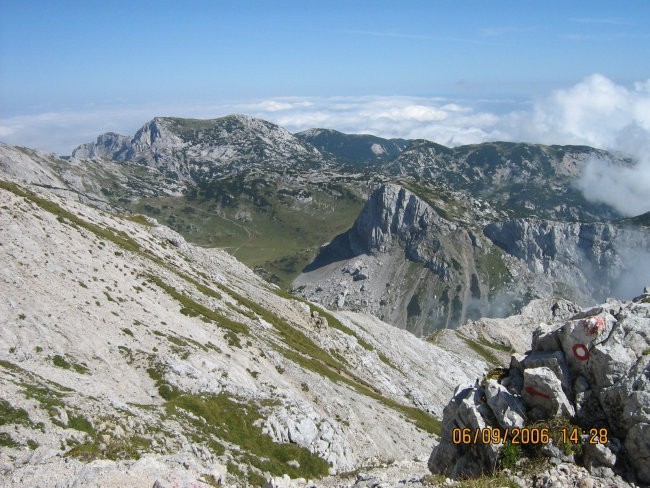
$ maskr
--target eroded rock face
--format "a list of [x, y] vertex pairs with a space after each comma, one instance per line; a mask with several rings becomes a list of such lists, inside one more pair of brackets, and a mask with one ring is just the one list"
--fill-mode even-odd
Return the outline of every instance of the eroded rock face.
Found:
[[93, 157], [108, 158], [118, 160], [125, 160], [131, 148], [131, 138], [126, 136], [110, 132], [97, 136], [96, 142], [85, 143], [79, 146], [73, 151], [72, 156], [76, 158], [95, 158]]
[[[533, 218], [491, 223], [484, 228], [484, 234], [495, 244], [509, 254], [523, 261], [531, 272], [550, 278], [555, 283], [560, 283], [573, 288], [586, 297], [590, 296], [599, 301], [606, 299], [614, 288], [618, 291], [616, 296], [631, 298], [638, 289], [630, 287], [633, 280], [626, 279], [635, 274], [639, 259], [647, 259], [650, 248], [650, 235], [646, 232], [622, 228], [610, 223], [556, 222]], [[574, 294], [576, 300], [585, 300], [578, 294]]]
[[[650, 483], [650, 339], [650, 294], [646, 293], [631, 303], [610, 302], [577, 314], [550, 330], [545, 324], [533, 335], [532, 349], [523, 357], [514, 356], [506, 376], [500, 380], [488, 379], [483, 386], [459, 389], [444, 411], [442, 441], [434, 449], [429, 460], [429, 468], [434, 472], [454, 477], [474, 476], [494, 469], [502, 444], [453, 443], [453, 430], [459, 428], [481, 429], [485, 427], [501, 429], [530, 425], [530, 421], [549, 420], [559, 416], [569, 419], [584, 429], [606, 429], [608, 442], [597, 446], [586, 446], [582, 463], [594, 474], [608, 474], [613, 469], [642, 483]], [[552, 457], [555, 449], [549, 446], [541, 451]]]
[[[321, 248], [319, 255], [293, 282], [294, 291], [306, 298], [332, 307], [370, 313], [396, 326], [424, 336], [439, 328], [453, 328], [481, 317], [501, 317], [522, 309], [535, 298], [563, 297], [584, 306], [604, 300], [616, 289], [616, 296], [631, 298], [645, 278], [638, 263], [650, 260], [650, 235], [646, 232], [624, 228], [611, 223], [558, 222], [533, 218], [490, 223], [478, 232], [480, 213], [474, 215], [474, 226], [467, 226], [468, 221], [399, 185], [385, 183], [374, 190], [351, 228]], [[564, 313], [558, 301], [557, 315]]]
[[487, 238], [460, 226], [446, 218], [428, 203], [406, 188], [393, 184], [385, 184], [374, 190], [351, 228], [322, 248], [320, 254], [293, 283], [295, 291], [309, 299], [330, 306], [357, 311], [366, 311], [400, 328], [404, 328], [418, 335], [425, 335], [437, 328], [456, 327], [468, 319], [486, 315], [490, 305], [488, 299], [490, 287], [495, 288], [499, 285], [494, 275], [489, 274], [484, 264], [488, 261], [506, 275], [506, 266], [499, 255], [490, 255], [492, 246]]

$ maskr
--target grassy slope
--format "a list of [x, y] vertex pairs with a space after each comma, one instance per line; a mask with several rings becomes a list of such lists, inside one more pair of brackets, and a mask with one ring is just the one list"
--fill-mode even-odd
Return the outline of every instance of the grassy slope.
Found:
[[[213, 200], [181, 198], [162, 198], [144, 199], [133, 205], [130, 210], [149, 215], [178, 231], [189, 241], [199, 245], [223, 248], [250, 267], [263, 267], [268, 279], [286, 287], [315, 256], [320, 246], [346, 230], [352, 225], [362, 206], [362, 201], [350, 197], [338, 198], [327, 191], [315, 190], [312, 203], [298, 203], [279, 196], [269, 199], [270, 205], [260, 207], [251, 202], [241, 201], [234, 207], [221, 205]], [[247, 213], [247, 219], [237, 218], [237, 213], [243, 211]]]

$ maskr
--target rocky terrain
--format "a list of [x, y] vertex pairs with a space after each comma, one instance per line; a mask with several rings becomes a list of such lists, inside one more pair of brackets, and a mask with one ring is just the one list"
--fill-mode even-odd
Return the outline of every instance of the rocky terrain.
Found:
[[461, 358], [369, 316], [346, 312], [333, 316], [311, 304], [288, 297], [222, 251], [189, 246], [180, 235], [145, 218], [124, 219], [35, 187], [27, 188], [4, 179], [0, 192], [1, 328], [0, 346], [2, 485], [7, 485], [114, 486], [135, 479], [133, 486], [180, 482], [209, 483], [222, 478], [227, 484], [256, 484], [269, 475], [312, 478], [357, 468], [374, 459], [386, 461], [424, 457], [435, 440], [436, 418], [456, 385], [482, 373], [485, 362]]
[[440, 328], [456, 327], [466, 321], [486, 316], [503, 316], [517, 311], [532, 299], [559, 296], [586, 305], [603, 300], [613, 291], [633, 293], [632, 284], [642, 282], [650, 262], [650, 236], [647, 232], [610, 223], [570, 223], [531, 219], [520, 219], [489, 223], [481, 229], [445, 218], [431, 205], [406, 188], [388, 183], [374, 191], [351, 228], [323, 247], [317, 257], [294, 282], [294, 291], [309, 299], [329, 306], [367, 312], [418, 335], [426, 335]]
[[[647, 238], [622, 228], [644, 229], [643, 220], [628, 219], [617, 224], [617, 211], [584, 196], [574, 185], [586, 163], [595, 158], [623, 168], [635, 164], [630, 158], [583, 146], [553, 146], [498, 142], [449, 148], [424, 140], [383, 139], [372, 135], [345, 134], [329, 129], [313, 129], [295, 134], [268, 122], [240, 114], [209, 120], [156, 117], [131, 136], [108, 133], [78, 147], [68, 159], [19, 148], [0, 147], [6, 172], [20, 179], [54, 188], [101, 208], [147, 214], [182, 234], [191, 243], [226, 249], [266, 279], [287, 289], [304, 287], [304, 295], [328, 305], [369, 313], [422, 336], [441, 327], [453, 327], [481, 316], [506, 316], [537, 297], [563, 297], [583, 304], [601, 302], [612, 289], [618, 296], [630, 296], [643, 282], [644, 269], [634, 277], [629, 263], [648, 260]], [[385, 236], [382, 252], [376, 253], [373, 235], [361, 235], [384, 225], [371, 219], [387, 214], [398, 215], [413, 193], [422, 222], [407, 219]], [[406, 200], [390, 196], [368, 198], [386, 183], [400, 185], [410, 197]], [[367, 281], [360, 278], [368, 273], [355, 274], [359, 266], [372, 270]], [[348, 250], [340, 238], [360, 241]], [[339, 261], [338, 270], [326, 266]], [[436, 221], [427, 231], [421, 226]], [[321, 281], [328, 284], [316, 293]], [[555, 251], [566, 244], [565, 253]], [[624, 275], [630, 283], [619, 283]]]
[[[648, 376], [650, 369], [650, 289], [646, 288], [644, 294], [627, 303], [611, 300], [601, 306], [577, 313], [558, 327], [557, 323], [542, 324], [533, 334], [532, 347], [525, 355], [513, 355], [508, 369], [494, 369], [484, 377], [482, 382], [460, 386], [444, 411], [442, 440], [432, 453], [428, 463], [431, 470], [451, 477], [476, 476], [492, 471], [497, 465], [515, 467], [524, 454], [549, 457], [553, 465], [578, 461], [598, 477], [616, 480], [615, 473], [642, 484], [650, 484], [650, 397], [648, 393]], [[539, 486], [553, 486], [554, 481], [549, 478], [540, 480]]]
[[[632, 290], [644, 276], [648, 239], [645, 217], [600, 223], [616, 212], [588, 201], [565, 185], [589, 156], [610, 158], [613, 165], [633, 163], [590, 148], [497, 143], [451, 149], [425, 141], [390, 140], [318, 130], [292, 135], [275, 125], [240, 115], [209, 121], [156, 118], [131, 137], [108, 134], [78, 148], [70, 159], [0, 144], [0, 484], [11, 486], [263, 486], [267, 487], [582, 486], [627, 486], [648, 483], [648, 293], [628, 303], [611, 299], [595, 309], [580, 305], [605, 299], [611, 290]], [[488, 428], [503, 440], [506, 428], [547, 426], [553, 442], [454, 443], [454, 428]], [[245, 245], [268, 267], [291, 275], [301, 261], [308, 265], [296, 281], [297, 297], [270, 283], [274, 276], [262, 266], [253, 270], [235, 259]], [[206, 231], [231, 233], [229, 250], [194, 245], [156, 218], [193, 237], [202, 221]], [[312, 226], [318, 229], [288, 253], [286, 249]], [[273, 242], [286, 254], [264, 254]], [[535, 192], [551, 192], [554, 198], [538, 199]]]
[[131, 161], [156, 168], [167, 176], [183, 181], [203, 182], [244, 170], [250, 170], [252, 166], [276, 169], [283, 169], [298, 166], [322, 165], [324, 159], [318, 150], [309, 145], [305, 145], [286, 130], [274, 124], [245, 115], [233, 115], [222, 119], [209, 120], [182, 119], [166, 117], [158, 117], [147, 123], [131, 138], [112, 133], [102, 135], [94, 142], [81, 145], [73, 151], [72, 157], [77, 159], [106, 158], [121, 161]]
[[[643, 482], [645, 457], [629, 457], [630, 452], [646, 456], [645, 411], [649, 312], [648, 294], [631, 303], [611, 302], [575, 317], [576, 306], [567, 302], [534, 301], [516, 317], [475, 321], [454, 332], [478, 339], [484, 336], [521, 351], [533, 325], [543, 325], [535, 336], [534, 353], [516, 357], [511, 370], [498, 381], [483, 374], [484, 363], [472, 359], [467, 346], [454, 355], [367, 316], [342, 311], [331, 317], [306, 303], [280, 297], [278, 292], [223, 252], [191, 247], [177, 234], [148, 220], [136, 223], [36, 190], [27, 190], [4, 181], [1, 192], [2, 262], [1, 422], [0, 478], [5, 486], [242, 486], [259, 484], [271, 487], [467, 486], [451, 478], [461, 473], [429, 474], [426, 457], [437, 440], [414, 406], [440, 414], [456, 383], [471, 385], [483, 375], [486, 392], [493, 386], [502, 397], [523, 368], [522, 400], [513, 392], [514, 403], [525, 401], [526, 375], [548, 361], [553, 375], [564, 369], [574, 394], [562, 398], [562, 381], [553, 392], [566, 401], [556, 408], [574, 409], [578, 425], [608, 425], [609, 445], [585, 448], [585, 455], [565, 454], [560, 444], [543, 448], [552, 463], [531, 468], [519, 463], [481, 481], [489, 486], [632, 486], [619, 475]], [[590, 319], [598, 326], [598, 316], [607, 327], [599, 332], [583, 377], [573, 372], [564, 350]], [[434, 449], [429, 467], [436, 472], [446, 468], [438, 454], [449, 448], [448, 426], [475, 426], [446, 407], [442, 445]], [[611, 398], [615, 412], [623, 411], [622, 423], [593, 404]], [[469, 457], [460, 451], [448, 455], [456, 467]], [[489, 461], [495, 464], [505, 462], [497, 447]], [[480, 394], [475, 392], [476, 412], [485, 411]], [[324, 472], [309, 452], [327, 459]], [[480, 425], [501, 428], [489, 415]], [[523, 407], [527, 422], [539, 416]], [[357, 472], [327, 475], [329, 470]], [[255, 428], [243, 429], [247, 418]]]

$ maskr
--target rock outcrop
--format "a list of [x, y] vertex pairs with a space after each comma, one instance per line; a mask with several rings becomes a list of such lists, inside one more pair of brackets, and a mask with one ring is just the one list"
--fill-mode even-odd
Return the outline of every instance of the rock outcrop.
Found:
[[72, 158], [106, 158], [121, 161], [127, 160], [131, 152], [131, 137], [118, 134], [112, 132], [108, 132], [98, 136], [95, 142], [87, 143], [78, 146], [72, 153]]
[[531, 219], [508, 220], [487, 224], [481, 233], [464, 219], [451, 219], [449, 212], [437, 208], [408, 189], [394, 184], [384, 184], [375, 189], [350, 229], [323, 247], [316, 258], [293, 283], [295, 291], [305, 297], [329, 306], [371, 313], [392, 324], [420, 335], [426, 335], [436, 329], [454, 327], [480, 317], [502, 317], [515, 313], [532, 300], [540, 298], [564, 297], [582, 306], [595, 304], [612, 295], [630, 299], [650, 271], [650, 233], [609, 223], [570, 223]]
[[554, 222], [537, 219], [516, 219], [508, 221], [491, 223], [484, 228], [484, 234], [505, 252], [524, 262], [531, 273], [539, 277], [540, 284], [546, 278], [548, 283], [558, 294], [575, 296], [564, 296], [581, 302], [585, 305], [592, 300], [599, 302], [611, 296], [631, 299], [650, 272], [650, 233], [626, 228], [609, 223]]
[[[468, 318], [477, 318], [488, 311], [488, 296], [490, 288], [496, 289], [508, 273], [500, 253], [492, 253], [489, 240], [442, 217], [433, 207], [406, 188], [392, 184], [384, 184], [373, 192], [351, 228], [323, 247], [317, 257], [293, 283], [294, 290], [309, 299], [340, 308], [369, 312], [392, 324], [423, 336], [437, 327], [457, 326]], [[491, 259], [492, 273], [484, 264]]]
[[269, 122], [244, 115], [232, 115], [226, 117], [210, 120], [183, 119], [168, 117], [157, 117], [146, 123], [131, 137], [108, 133], [99, 136], [95, 142], [83, 144], [73, 151], [73, 158], [89, 158], [98, 157], [141, 164], [158, 170], [166, 176], [185, 183], [205, 183], [214, 178], [261, 166], [270, 167], [288, 167], [294, 164], [310, 164], [323, 161], [321, 154], [309, 144], [304, 144], [285, 129]]
[[[503, 446], [516, 444], [515, 432], [521, 433], [517, 443], [526, 449], [536, 448], [559, 463], [568, 460], [582, 463], [593, 473], [602, 476], [613, 476], [613, 470], [641, 483], [650, 483], [650, 328], [650, 295], [647, 291], [632, 302], [611, 301], [577, 314], [559, 326], [553, 323], [539, 327], [533, 335], [531, 350], [525, 355], [513, 355], [508, 371], [495, 377], [488, 375], [481, 384], [460, 386], [444, 411], [442, 441], [434, 449], [429, 460], [429, 469], [453, 477], [476, 476], [493, 470], [498, 464]], [[569, 451], [579, 451], [578, 446], [582, 446], [584, 455], [580, 458]]]

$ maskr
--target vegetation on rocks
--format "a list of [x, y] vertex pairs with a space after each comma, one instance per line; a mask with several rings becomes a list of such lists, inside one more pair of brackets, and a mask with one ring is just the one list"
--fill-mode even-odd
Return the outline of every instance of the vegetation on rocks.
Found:
[[[260, 407], [251, 402], [230, 397], [224, 394], [216, 395], [191, 395], [182, 393], [169, 399], [165, 405], [168, 414], [176, 416], [192, 429], [195, 440], [202, 441], [210, 448], [214, 448], [215, 443], [226, 442], [238, 446], [240, 450], [239, 459], [258, 469], [260, 473], [269, 472], [275, 475], [288, 474], [292, 477], [320, 477], [326, 474], [329, 467], [326, 462], [306, 449], [293, 444], [280, 444], [272, 441], [270, 437], [262, 433], [261, 428], [256, 426], [256, 420], [262, 418]], [[289, 462], [297, 460], [299, 467]]]

